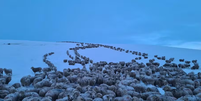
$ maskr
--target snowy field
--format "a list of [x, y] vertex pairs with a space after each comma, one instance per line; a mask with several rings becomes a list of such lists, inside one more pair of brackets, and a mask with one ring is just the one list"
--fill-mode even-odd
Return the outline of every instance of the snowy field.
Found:
[[[74, 66], [70, 66], [66, 63], [63, 62], [63, 59], [68, 59], [70, 58], [66, 55], [66, 51], [70, 48], [74, 47], [77, 45], [74, 43], [66, 43], [46, 42], [24, 41], [4, 40], [0, 40], [0, 57], [1, 55], [0, 63], [0, 67], [3, 68], [9, 68], [13, 70], [13, 78], [10, 84], [12, 84], [20, 81], [20, 78], [26, 75], [32, 75], [34, 74], [30, 68], [33, 66], [36, 67], [47, 67], [47, 65], [42, 61], [44, 53], [45, 54], [50, 52], [54, 52], [56, 53], [47, 59], [49, 60], [53, 63], [54, 63], [57, 68], [62, 71], [64, 67], [65, 68], [71, 68], [82, 67], [82, 66], [78, 64]], [[141, 45], [137, 45], [115, 44], [107, 44], [114, 46], [135, 51], [144, 52], [149, 54], [149, 59], [155, 58], [154, 57], [154, 55], [163, 56], [167, 56], [165, 57], [170, 58], [174, 57], [175, 58], [174, 62], [179, 64], [179, 59], [183, 59], [191, 61], [192, 60], [197, 59], [199, 64], [201, 64], [201, 50], [186, 49], [180, 48], [165, 47], [161, 46]], [[137, 56], [130, 54], [128, 54], [124, 52], [115, 51], [110, 49], [99, 47], [101, 48], [95, 48], [82, 50], [78, 50], [79, 53], [85, 56], [89, 57], [96, 62], [102, 61], [113, 62], [117, 62], [122, 61], [129, 62]], [[200, 72], [201, 69], [198, 70], [184, 69], [185, 72], [188, 73], [192, 71], [196, 73]], [[143, 59], [141, 60], [136, 60], [139, 62], [148, 62], [148, 59]], [[155, 60], [158, 62], [162, 64], [166, 63], [165, 62], [161, 60]], [[11, 45], [7, 45], [7, 43], [11, 43]], [[73, 54], [73, 51], [69, 51], [72, 52], [69, 54]]]
[[[32, 66], [37, 67], [47, 67], [47, 66], [43, 61], [43, 55], [50, 52], [54, 52], [55, 53], [47, 58], [47, 59], [53, 63], [57, 68], [57, 69], [61, 71], [65, 68], [75, 68], [79, 67], [82, 68], [82, 66], [78, 64], [74, 65], [76, 66], [71, 66], [66, 63], [63, 62], [64, 59], [68, 59], [70, 58], [66, 55], [66, 51], [70, 48], [76, 47], [76, 43], [72, 43], [50, 42], [44, 42], [24, 41], [4, 40], [0, 40], [0, 68], [7, 68], [12, 69], [13, 73], [12, 79], [10, 83], [9, 84], [11, 85], [15, 83], [20, 83], [20, 79], [24, 76], [29, 75], [34, 75], [34, 74], [31, 69]], [[130, 50], [148, 53], [149, 58], [145, 59], [137, 60], [137, 62], [140, 62], [147, 63], [149, 59], [153, 59], [155, 54], [156, 55], [161, 56], [166, 56], [167, 60], [169, 58], [175, 58], [173, 63], [180, 63], [178, 59], [184, 59], [190, 61], [191, 61], [196, 59], [200, 65], [201, 63], [201, 50], [184, 49], [180, 48], [165, 47], [161, 46], [141, 45], [137, 45], [115, 44], [107, 44], [109, 45], [119, 47]], [[82, 55], [86, 56], [93, 60], [95, 62], [103, 61], [112, 62], [117, 62], [121, 61], [130, 62], [131, 60], [136, 58], [136, 56], [129, 53], [121, 52], [113, 50], [106, 48], [101, 47], [99, 48], [94, 48], [90, 49], [78, 50], [78, 52]], [[200, 72], [201, 69], [196, 70], [186, 69], [182, 69], [187, 73], [192, 72], [196, 73]], [[165, 61], [156, 59], [156, 62], [158, 62], [163, 65]], [[157, 88], [159, 89], [161, 94], [164, 94], [164, 92], [161, 88]], [[70, 50], [70, 54], [74, 54], [74, 52]], [[10, 43], [10, 45], [7, 44]], [[88, 64], [87, 67], [89, 66]]]

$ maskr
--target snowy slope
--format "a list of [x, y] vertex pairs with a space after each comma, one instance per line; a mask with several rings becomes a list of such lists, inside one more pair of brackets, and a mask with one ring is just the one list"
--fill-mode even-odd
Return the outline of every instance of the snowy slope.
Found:
[[[64, 67], [65, 68], [69, 68], [82, 67], [81, 65], [70, 66], [66, 63], [63, 63], [63, 59], [68, 59], [70, 58], [66, 55], [66, 51], [70, 48], [74, 47], [77, 45], [75, 43], [71, 43], [41, 42], [27, 41], [5, 40], [0, 40], [0, 68], [11, 68], [13, 71], [12, 81], [9, 83], [12, 84], [20, 81], [20, 78], [26, 75], [31, 75], [35, 74], [30, 70], [31, 66], [38, 67], [47, 67], [47, 65], [42, 61], [44, 53], [45, 54], [51, 52], [55, 52], [55, 54], [54, 54], [47, 59], [54, 63], [57, 68], [62, 71]], [[135, 51], [144, 52], [149, 54], [149, 59], [152, 59], [154, 55], [165, 56], [168, 58], [174, 57], [175, 59], [174, 63], [179, 63], [178, 59], [183, 58], [190, 61], [196, 59], [197, 59], [199, 64], [201, 64], [201, 51], [199, 50], [184, 49], [167, 47], [158, 46], [144, 45], [135, 45], [115, 44], [108, 44], [111, 45]], [[102, 61], [106, 61], [111, 62], [126, 61], [126, 62], [130, 61], [136, 57], [135, 55], [130, 54], [123, 52], [115, 51], [110, 49], [104, 48], [91, 48], [93, 49], [78, 50], [78, 52], [82, 55], [89, 57], [95, 62]], [[183, 69], [188, 73], [193, 71], [196, 73], [201, 71], [199, 70], [201, 69], [197, 70]], [[143, 58], [142, 60], [138, 60], [138, 61], [143, 62], [148, 62], [148, 59], [144, 60]], [[156, 60], [163, 65], [164, 61], [160, 60]], [[70, 54], [73, 54], [73, 51], [70, 51]], [[11, 46], [6, 44], [11, 43]]]

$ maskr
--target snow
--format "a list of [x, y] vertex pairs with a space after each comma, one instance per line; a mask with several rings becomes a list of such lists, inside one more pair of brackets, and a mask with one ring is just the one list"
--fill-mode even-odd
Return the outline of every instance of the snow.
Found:
[[[77, 45], [74, 43], [70, 43], [48, 42], [30, 41], [8, 40], [0, 40], [0, 68], [9, 68], [13, 70], [13, 74], [12, 79], [10, 83], [11, 84], [18, 82], [20, 82], [21, 77], [28, 75], [33, 75], [33, 73], [30, 68], [32, 67], [30, 66], [39, 67], [47, 67], [47, 65], [42, 61], [44, 53], [45, 54], [51, 52], [56, 52], [52, 56], [48, 56], [48, 60], [50, 60], [58, 69], [62, 71], [64, 67], [65, 68], [77, 68], [77, 67], [81, 68], [82, 66], [80, 65], [70, 66], [66, 63], [63, 63], [63, 59], [68, 59], [70, 58], [66, 55], [66, 51], [70, 48], [74, 47]], [[136, 45], [124, 44], [108, 44], [110, 45], [120, 47], [131, 50], [148, 53], [149, 55], [149, 59], [152, 59], [154, 55], [162, 56], [166, 56], [168, 58], [174, 57], [175, 59], [174, 63], [179, 63], [178, 59], [183, 58], [190, 61], [196, 59], [197, 59], [199, 64], [201, 64], [201, 50], [197, 50], [178, 48], [168, 47], [158, 46], [144, 45], [140, 45], [134, 44]], [[105, 48], [91, 48], [93, 49], [78, 50], [78, 52], [82, 55], [89, 57], [96, 62], [100, 61], [115, 62], [124, 61], [128, 62], [135, 58], [136, 56], [129, 53], [121, 52]], [[196, 70], [184, 69], [184, 71], [188, 73], [192, 71], [196, 73], [200, 72], [200, 69]], [[137, 61], [141, 62], [148, 62], [148, 59], [144, 60], [144, 59], [140, 60]], [[164, 64], [164, 61], [160, 60], [156, 60], [161, 64]], [[74, 52], [69, 50], [70, 54], [74, 54]], [[11, 43], [11, 45], [7, 45], [7, 43]]]
[[158, 87], [159, 88], [157, 88], [162, 96], [163, 94], [164, 96], [165, 92], [162, 88]]

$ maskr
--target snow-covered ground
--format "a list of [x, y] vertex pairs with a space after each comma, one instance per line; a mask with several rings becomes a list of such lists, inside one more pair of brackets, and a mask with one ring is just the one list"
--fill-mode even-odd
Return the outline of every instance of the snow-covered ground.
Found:
[[[74, 43], [70, 43], [48, 42], [41, 42], [27, 41], [5, 40], [0, 40], [0, 68], [9, 68], [13, 70], [13, 74], [12, 79], [10, 83], [11, 84], [18, 82], [20, 82], [20, 79], [24, 76], [28, 75], [32, 75], [34, 74], [30, 68], [33, 66], [36, 67], [47, 67], [47, 65], [42, 61], [43, 59], [43, 55], [50, 52], [56, 53], [48, 57], [48, 61], [49, 59], [58, 69], [62, 71], [64, 67], [65, 68], [75, 68], [79, 67], [81, 68], [82, 66], [77, 64], [74, 66], [70, 66], [66, 63], [63, 62], [64, 59], [68, 59], [70, 58], [66, 55], [66, 51], [70, 48], [74, 47], [77, 45]], [[190, 61], [195, 59], [198, 60], [198, 63], [201, 64], [201, 50], [196, 50], [179, 48], [165, 47], [161, 46], [141, 45], [137, 45], [115, 44], [107, 44], [110, 45], [115, 46], [130, 50], [148, 53], [149, 55], [149, 59], [155, 58], [154, 57], [154, 55], [162, 56], [166, 56], [166, 58], [170, 58], [174, 57], [175, 58], [174, 62], [179, 63], [178, 59], [182, 59], [188, 60]], [[102, 48], [95, 48], [82, 50], [78, 50], [78, 52], [82, 55], [89, 57], [95, 62], [102, 61], [112, 62], [116, 62], [123, 61], [128, 62], [135, 58], [136, 56], [129, 53], [122, 52], [100, 47]], [[197, 70], [184, 69], [184, 71], [188, 73], [192, 71], [196, 73], [200, 72], [201, 69]], [[136, 61], [143, 62], [148, 62], [148, 59], [144, 59], [140, 60]], [[161, 60], [156, 60], [156, 61], [162, 64], [166, 63], [165, 62]], [[71, 53], [69, 54], [74, 54], [73, 51], [68, 51]], [[9, 46], [8, 43], [12, 43]], [[162, 91], [161, 87], [160, 89], [159, 87], [160, 91]]]

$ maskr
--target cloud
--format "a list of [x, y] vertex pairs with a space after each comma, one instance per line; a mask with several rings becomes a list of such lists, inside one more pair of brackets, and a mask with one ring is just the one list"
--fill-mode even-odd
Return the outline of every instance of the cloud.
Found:
[[168, 31], [157, 31], [159, 32], [154, 32], [146, 34], [138, 34], [130, 36], [127, 36], [122, 39], [128, 41], [133, 41], [134, 43], [141, 44], [157, 45], [165, 46], [174, 47], [180, 48], [195, 49], [201, 50], [201, 42], [197, 41], [193, 42], [194, 41], [188, 42], [190, 41], [178, 40], [177, 40], [170, 38], [174, 36], [169, 36], [172, 34], [167, 34], [172, 32]]
[[174, 45], [175, 44], [169, 45], [168, 46], [172, 47], [183, 48], [194, 49], [201, 50], [201, 42], [185, 42], [180, 44], [176, 44]]
[[164, 38], [168, 37], [168, 35], [169, 31], [157, 31], [159, 32], [155, 32], [144, 34], [145, 33], [142, 34], [138, 33], [140, 34], [136, 34], [131, 36], [127, 36], [122, 39], [129, 41], [127, 40], [131, 41], [134, 41], [135, 43], [142, 44], [147, 44], [156, 45], [161, 44], [165, 42], [165, 40], [163, 41], [162, 39], [166, 39]]

